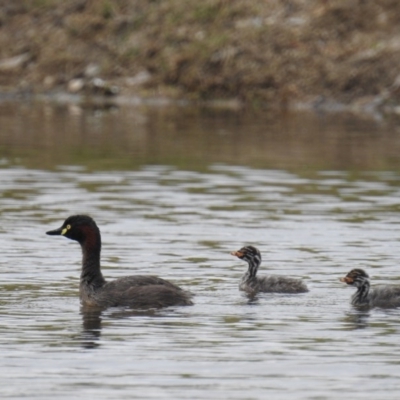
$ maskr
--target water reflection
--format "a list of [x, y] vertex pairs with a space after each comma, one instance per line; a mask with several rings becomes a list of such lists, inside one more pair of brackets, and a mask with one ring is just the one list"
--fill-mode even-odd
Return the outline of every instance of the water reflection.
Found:
[[81, 307], [80, 313], [81, 313], [83, 324], [82, 322], [83, 328], [82, 335], [79, 339], [83, 348], [88, 349], [94, 349], [100, 346], [99, 341], [101, 335], [102, 323], [102, 309], [90, 309]]
[[258, 294], [256, 293], [245, 293], [244, 296], [247, 297], [248, 301], [247, 302], [248, 305], [257, 305], [259, 301]]
[[369, 327], [370, 310], [354, 310], [347, 312], [345, 316], [342, 320], [346, 327], [346, 329], [355, 330], [364, 329]]
[[[138, 317], [138, 318], [149, 317], [155, 317], [159, 318], [164, 317], [158, 310], [154, 309], [142, 310], [138, 310], [127, 308], [113, 308], [105, 309], [93, 307], [87, 307], [81, 306], [80, 311], [82, 318], [82, 334], [79, 338], [82, 347], [86, 349], [97, 349], [100, 345], [101, 332], [103, 328], [102, 323], [103, 319], [107, 320], [107, 321], [128, 319]], [[131, 325], [135, 325], [133, 321]]]
[[179, 107], [148, 108], [123, 106], [109, 110], [85, 109], [78, 105], [66, 106], [61, 105], [0, 103], [0, 157], [25, 165], [47, 168], [62, 164], [66, 165], [77, 164], [104, 169], [118, 168], [127, 169], [136, 168], [143, 163], [172, 164], [182, 168], [199, 169], [216, 162], [243, 164], [264, 168], [307, 169], [387, 169], [400, 167], [400, 144], [398, 127], [369, 120], [357, 119], [350, 115], [329, 115], [319, 116], [309, 113], [288, 113], [278, 118], [265, 114], [258, 114], [233, 111]]

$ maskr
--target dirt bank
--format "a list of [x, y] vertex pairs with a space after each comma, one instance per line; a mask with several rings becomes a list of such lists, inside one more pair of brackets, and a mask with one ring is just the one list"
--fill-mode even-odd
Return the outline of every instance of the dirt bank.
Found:
[[361, 0], [203, 0], [199, 2], [176, 0], [69, 0], [22, 0], [18, 1], [0, 0], [0, 93], [39, 93], [59, 91], [113, 95], [199, 99], [233, 99], [239, 104], [264, 107], [285, 107], [298, 103], [319, 105], [339, 103], [363, 109], [389, 109], [399, 112], [400, 104], [400, 2], [396, 0], [365, 1]]

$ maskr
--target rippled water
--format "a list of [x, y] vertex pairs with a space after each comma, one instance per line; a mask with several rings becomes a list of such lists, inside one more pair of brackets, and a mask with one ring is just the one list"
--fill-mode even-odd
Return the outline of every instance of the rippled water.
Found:
[[[0, 107], [2, 165], [0, 169], [0, 261], [1, 279], [0, 302], [1, 398], [197, 399], [336, 399], [344, 396], [353, 399], [397, 399], [399, 390], [400, 310], [356, 311], [348, 303], [353, 290], [343, 286], [337, 279], [354, 267], [366, 268], [375, 283], [400, 283], [400, 216], [399, 131], [362, 121], [325, 117], [295, 116], [272, 125], [264, 118], [239, 117], [233, 113], [129, 109], [101, 111], [38, 105], [4, 105]], [[64, 238], [45, 236], [44, 231], [59, 227], [65, 218], [73, 213], [90, 213], [101, 227], [103, 243], [102, 258], [104, 275], [110, 279], [130, 274], [157, 274], [195, 292], [195, 306], [140, 312], [118, 309], [90, 313], [81, 312], [78, 299], [78, 281], [81, 255], [79, 245]], [[264, 260], [260, 273], [282, 274], [304, 278], [311, 292], [301, 295], [261, 294], [251, 301], [238, 290], [238, 282], [245, 269], [244, 263], [228, 254], [246, 244], [259, 246]]]

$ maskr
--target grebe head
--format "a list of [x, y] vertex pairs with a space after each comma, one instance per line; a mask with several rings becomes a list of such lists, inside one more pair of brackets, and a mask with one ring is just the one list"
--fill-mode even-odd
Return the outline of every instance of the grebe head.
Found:
[[69, 217], [65, 220], [63, 224], [60, 228], [46, 232], [47, 235], [61, 235], [73, 240], [77, 241], [82, 244], [84, 242], [88, 239], [99, 236], [99, 229], [96, 224], [92, 218], [86, 215], [75, 215]]
[[253, 246], [246, 246], [239, 249], [241, 250], [231, 252], [231, 255], [233, 255], [248, 262], [249, 263], [254, 263], [258, 265], [261, 263], [261, 254], [257, 248]]
[[367, 273], [364, 270], [360, 269], [352, 269], [346, 276], [342, 278], [340, 278], [340, 281], [358, 288], [364, 286], [366, 282], [367, 283], [369, 284], [369, 277]]

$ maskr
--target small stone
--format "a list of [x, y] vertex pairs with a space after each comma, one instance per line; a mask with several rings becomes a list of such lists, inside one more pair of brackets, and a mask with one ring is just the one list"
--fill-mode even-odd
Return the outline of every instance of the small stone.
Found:
[[76, 93], [82, 90], [84, 86], [84, 80], [82, 79], [73, 79], [68, 82], [68, 91], [71, 93]]
[[103, 79], [99, 78], [95, 78], [92, 80], [92, 84], [94, 88], [98, 88], [101, 89], [105, 87], [106, 85], [105, 81]]
[[127, 85], [132, 86], [140, 86], [145, 84], [150, 81], [152, 77], [150, 73], [146, 70], [144, 70], [134, 75], [136, 76], [126, 78], [126, 81]]
[[43, 81], [43, 85], [47, 88], [50, 88], [54, 86], [56, 81], [54, 76], [46, 76]]
[[84, 71], [84, 73], [85, 77], [89, 78], [93, 78], [98, 75], [99, 75], [100, 71], [100, 69], [99, 65], [94, 63], [91, 63], [87, 65]]
[[15, 70], [21, 67], [28, 62], [30, 58], [30, 54], [28, 53], [24, 53], [17, 56], [11, 57], [0, 61], [0, 71], [4, 71], [3, 72]]
[[107, 96], [113, 96], [119, 93], [119, 89], [116, 85], [111, 85], [102, 79], [100, 78], [94, 78], [91, 82], [90, 86], [93, 92], [99, 94]]

